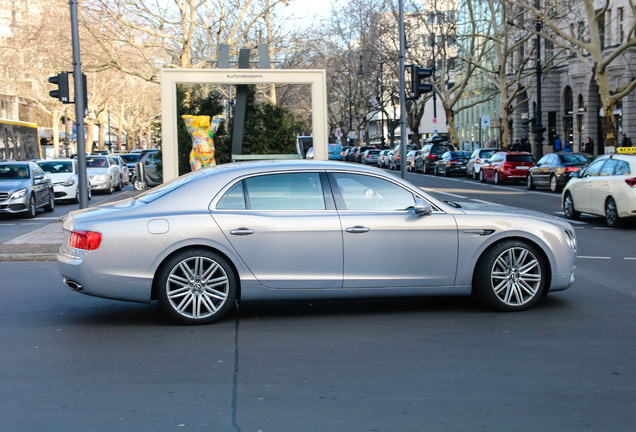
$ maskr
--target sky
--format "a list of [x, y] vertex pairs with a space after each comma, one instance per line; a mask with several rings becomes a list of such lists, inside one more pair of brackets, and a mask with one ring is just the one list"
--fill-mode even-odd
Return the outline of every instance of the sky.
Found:
[[337, 0], [289, 0], [289, 5], [282, 8], [284, 12], [290, 15], [301, 19], [309, 25], [317, 18], [324, 17], [327, 15], [330, 9], [330, 5]]

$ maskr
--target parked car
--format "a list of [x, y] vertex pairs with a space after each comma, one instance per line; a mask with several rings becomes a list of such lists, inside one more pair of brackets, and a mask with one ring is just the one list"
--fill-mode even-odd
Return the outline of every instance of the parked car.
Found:
[[507, 152], [501, 151], [496, 153], [482, 165], [479, 174], [479, 181], [484, 182], [491, 180], [496, 184], [509, 180], [515, 181], [525, 180], [529, 169], [534, 166], [532, 154], [524, 152]]
[[442, 154], [448, 151], [452, 151], [456, 150], [454, 146], [447, 141], [438, 140], [425, 144], [421, 150], [420, 155], [415, 158], [415, 172], [421, 172], [426, 174], [430, 173], [434, 173], [435, 164]]
[[148, 150], [143, 152], [136, 166], [134, 175], [132, 181], [133, 185], [136, 190], [143, 190], [149, 187], [154, 187], [163, 183], [161, 161], [161, 157], [158, 150]]
[[[483, 203], [456, 204], [443, 202], [404, 180], [371, 167], [328, 161], [291, 161], [287, 160], [220, 165], [195, 171], [127, 200], [103, 205], [89, 211], [72, 211], [63, 222], [65, 241], [57, 254], [58, 268], [66, 284], [75, 291], [94, 296], [140, 302], [158, 300], [165, 312], [178, 323], [203, 324], [221, 319], [237, 302], [270, 299], [319, 299], [379, 296], [412, 296], [444, 292], [472, 294], [491, 309], [502, 311], [525, 311], [549, 292], [567, 289], [573, 281], [576, 258], [576, 239], [574, 230], [568, 222], [536, 212]], [[368, 250], [391, 251], [369, 265]]]
[[378, 153], [377, 165], [379, 168], [383, 168], [388, 167], [388, 159], [390, 156], [392, 152], [392, 150], [384, 149], [386, 150], [381, 150], [379, 154]]
[[121, 177], [118, 165], [112, 159], [112, 157], [100, 155], [86, 155], [86, 167], [89, 178], [90, 186], [93, 191], [103, 191], [109, 194], [113, 193], [114, 190], [121, 190]]
[[436, 162], [434, 170], [435, 175], [452, 176], [450, 175], [458, 174], [463, 176], [466, 175], [466, 169], [467, 163], [470, 157], [470, 153], [463, 151], [450, 151], [442, 154], [442, 156]]
[[[390, 169], [395, 170], [401, 170], [401, 145], [399, 144], [394, 147], [392, 155], [389, 166]], [[412, 144], [408, 144], [406, 148], [406, 153], [412, 150], [416, 150], [416, 146]]]
[[[79, 202], [79, 179], [78, 164], [77, 160], [60, 158], [61, 159], [49, 159], [36, 162], [40, 167], [51, 180], [53, 184], [54, 192], [54, 196], [56, 200], [70, 200], [74, 202]], [[91, 199], [91, 190], [88, 186], [88, 199]], [[88, 176], [86, 176], [86, 184], [89, 185]]]
[[363, 146], [359, 146], [358, 151], [355, 155], [355, 162], [362, 163], [362, 157], [365, 151], [370, 150], [377, 150], [375, 146], [367, 145]]
[[407, 171], [414, 171], [415, 169], [415, 159], [418, 155], [419, 157], [420, 151], [418, 150], [411, 150], [407, 153], [406, 158], [406, 163]]
[[361, 156], [361, 163], [367, 165], [377, 165], [378, 157], [381, 151], [376, 149], [370, 149], [364, 151]]
[[531, 168], [528, 172], [526, 181], [528, 190], [533, 190], [537, 187], [549, 187], [552, 192], [560, 192], [571, 177], [572, 173], [582, 170], [593, 160], [593, 156], [581, 153], [559, 152], [545, 155], [537, 162], [535, 167]]
[[55, 197], [52, 181], [36, 163], [30, 161], [20, 162], [7, 161], [5, 162], [0, 162], [0, 213], [19, 214], [29, 218], [35, 217], [37, 209], [42, 208], [47, 212], [53, 212], [55, 207]]
[[357, 160], [357, 156], [360, 149], [358, 146], [355, 146], [350, 149], [349, 150], [346, 155], [346, 161], [351, 162], [356, 162]]
[[611, 227], [620, 227], [626, 219], [636, 219], [636, 155], [630, 154], [614, 154], [597, 157], [585, 170], [573, 172], [570, 180], [566, 185], [562, 194], [562, 206], [567, 219], [578, 219], [582, 212], [605, 217], [607, 225]]
[[483, 163], [499, 150], [495, 148], [483, 148], [474, 150], [469, 159], [467, 164], [467, 168], [466, 175], [473, 178], [475, 180], [479, 178], [479, 172]]
[[328, 159], [333, 160], [342, 160], [343, 158], [343, 148], [341, 144], [333, 143], [329, 143], [328, 146]]

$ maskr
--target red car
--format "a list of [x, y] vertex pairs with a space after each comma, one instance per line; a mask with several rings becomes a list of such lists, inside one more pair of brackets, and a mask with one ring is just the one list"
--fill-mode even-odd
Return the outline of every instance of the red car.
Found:
[[521, 180], [525, 181], [530, 168], [534, 166], [533, 158], [531, 154], [526, 152], [497, 152], [482, 166], [479, 175], [479, 181], [484, 182], [491, 179], [496, 184], [506, 180], [510, 180], [517, 181]]

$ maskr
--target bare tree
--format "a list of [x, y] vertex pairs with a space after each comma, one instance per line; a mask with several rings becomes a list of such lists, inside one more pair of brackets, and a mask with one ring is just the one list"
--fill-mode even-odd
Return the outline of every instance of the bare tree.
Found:
[[603, 35], [607, 13], [611, 5], [611, 0], [565, 0], [558, 1], [548, 0], [542, 9], [535, 8], [535, 2], [509, 0], [512, 4], [529, 10], [549, 30], [541, 32], [542, 37], [567, 50], [569, 55], [575, 56], [583, 64], [589, 67], [598, 86], [598, 92], [605, 115], [601, 119], [601, 125], [606, 145], [616, 146], [618, 142], [617, 125], [613, 113], [617, 102], [636, 88], [636, 74], [625, 80], [612, 82], [608, 70], [618, 62], [623, 61], [622, 57], [636, 45], [636, 6], [632, 0], [626, 3], [631, 14], [630, 26], [625, 30], [623, 39], [610, 48], [605, 46]]

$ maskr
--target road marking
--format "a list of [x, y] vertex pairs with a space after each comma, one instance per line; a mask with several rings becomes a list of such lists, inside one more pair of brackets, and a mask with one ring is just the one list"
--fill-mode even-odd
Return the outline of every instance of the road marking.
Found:
[[611, 258], [611, 257], [593, 256], [579, 256], [576, 258], [585, 259], [593, 259], [610, 260]]
[[448, 192], [443, 192], [445, 191], [429, 188], [419, 187], [423, 190], [429, 193], [440, 193], [458, 198], [465, 199], [469, 199], [468, 197]]
[[602, 230], [613, 230], [616, 228], [606, 227], [593, 227], [593, 229]]
[[628, 260], [636, 260], [636, 257], [626, 257], [623, 259]]
[[581, 225], [581, 224], [585, 225], [589, 224], [586, 222], [574, 220], [571, 220], [566, 218], [562, 216], [562, 213], [558, 212], [554, 212], [557, 216], [556, 216], [557, 218], [568, 222], [572, 224], [577, 224]]

